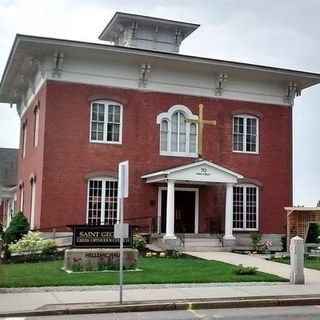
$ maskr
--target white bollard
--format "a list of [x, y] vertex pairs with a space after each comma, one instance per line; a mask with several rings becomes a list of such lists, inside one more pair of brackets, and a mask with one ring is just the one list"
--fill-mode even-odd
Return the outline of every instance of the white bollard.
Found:
[[291, 284], [303, 284], [305, 283], [304, 272], [304, 240], [297, 236], [293, 238], [292, 238], [290, 242], [290, 266], [291, 264], [290, 280]]

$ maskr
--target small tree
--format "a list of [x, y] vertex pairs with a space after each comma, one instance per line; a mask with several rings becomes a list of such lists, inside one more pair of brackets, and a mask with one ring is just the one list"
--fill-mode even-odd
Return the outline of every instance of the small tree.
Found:
[[[320, 231], [320, 224], [318, 223], [311, 223], [309, 226], [309, 228], [306, 240], [307, 243], [319, 243]], [[317, 203], [317, 207], [320, 207], [320, 199]]]
[[262, 236], [259, 232], [252, 232], [250, 235], [251, 242], [253, 249], [254, 250], [258, 250], [258, 244], [261, 242]]
[[0, 222], [0, 240], [2, 237], [4, 232], [3, 231], [3, 225], [1, 221]]
[[4, 233], [4, 241], [7, 245], [8, 244], [12, 243], [21, 239], [23, 235], [27, 233], [29, 230], [29, 224], [26, 218], [23, 213], [24, 212], [18, 212], [18, 213], [14, 215], [8, 227]]

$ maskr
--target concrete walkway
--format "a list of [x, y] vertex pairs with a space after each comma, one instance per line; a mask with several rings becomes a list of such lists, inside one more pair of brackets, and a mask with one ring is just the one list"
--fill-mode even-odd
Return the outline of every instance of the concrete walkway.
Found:
[[[290, 265], [283, 264], [271, 261], [266, 260], [258, 256], [252, 255], [244, 255], [227, 252], [187, 252], [185, 253], [199, 258], [210, 260], [215, 260], [235, 265], [243, 264], [244, 266], [257, 267], [259, 268], [259, 271], [264, 272], [276, 275], [285, 278], [290, 279]], [[306, 284], [320, 284], [320, 271], [313, 270], [305, 268], [304, 271]]]
[[[123, 305], [119, 306], [119, 292], [117, 286], [77, 287], [30, 289], [0, 289], [0, 317], [9, 316], [79, 313], [133, 311], [137, 311], [164, 309], [168, 310], [188, 308], [190, 303], [213, 308], [218, 307], [252, 306], [263, 305], [268, 306], [310, 304], [320, 304], [320, 271], [305, 269], [306, 285], [292, 285], [288, 283], [248, 283], [214, 284], [144, 285], [125, 285], [123, 293]], [[241, 264], [248, 266], [256, 266], [262, 271], [289, 278], [289, 266], [251, 256], [220, 252], [208, 253], [203, 253], [189, 253], [198, 257], [213, 260], [218, 260], [236, 265]]]

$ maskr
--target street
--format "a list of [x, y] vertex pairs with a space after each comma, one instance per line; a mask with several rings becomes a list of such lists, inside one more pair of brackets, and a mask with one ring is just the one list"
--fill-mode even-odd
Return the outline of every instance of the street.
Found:
[[192, 320], [196, 319], [211, 320], [211, 319], [238, 320], [244, 319], [249, 320], [265, 319], [272, 320], [316, 320], [320, 319], [320, 306], [299, 306], [295, 307], [279, 307], [257, 308], [221, 309], [192, 310], [176, 311], [137, 312], [127, 313], [99, 314], [75, 315], [48, 316], [40, 317], [27, 317], [5, 318], [0, 318], [0, 319], [21, 320], [57, 320], [61, 319], [72, 320], [82, 320], [90, 318], [90, 320], [150, 320]]

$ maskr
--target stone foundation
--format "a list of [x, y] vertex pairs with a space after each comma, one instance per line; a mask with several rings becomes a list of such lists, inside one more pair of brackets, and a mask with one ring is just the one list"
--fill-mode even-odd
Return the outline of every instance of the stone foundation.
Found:
[[[64, 263], [64, 269], [67, 271], [79, 272], [84, 271], [92, 271], [115, 270], [119, 270], [120, 260], [120, 249], [110, 249], [98, 248], [96, 249], [69, 249], [65, 250]], [[127, 249], [123, 249], [123, 270], [132, 270], [136, 269], [137, 264], [138, 260], [138, 251], [135, 249], [129, 249], [125, 248]]]

